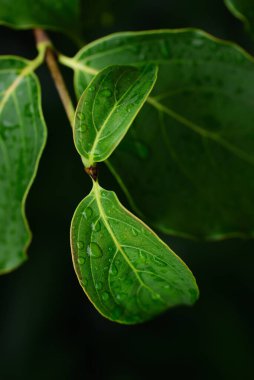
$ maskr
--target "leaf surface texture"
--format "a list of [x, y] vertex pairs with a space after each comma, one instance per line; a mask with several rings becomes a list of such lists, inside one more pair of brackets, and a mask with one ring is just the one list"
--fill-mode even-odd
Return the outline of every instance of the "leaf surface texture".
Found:
[[71, 242], [74, 266], [81, 285], [89, 298], [101, 314], [114, 321], [127, 324], [139, 323], [152, 318], [170, 307], [181, 304], [191, 305], [198, 298], [198, 289], [193, 275], [184, 263], [147, 226], [122, 206], [114, 193], [101, 188], [95, 181], [92, 190], [88, 196], [80, 203], [73, 217], [71, 229]]
[[147, 65], [139, 69], [128, 66], [111, 66], [101, 71], [89, 85], [84, 92], [80, 99], [75, 116], [74, 131], [74, 138], [76, 147], [82, 158], [86, 167], [92, 166], [94, 163], [106, 160], [123, 138], [147, 98], [155, 83], [157, 74], [157, 68], [153, 65]]
[[0, 224], [1, 228], [0, 241], [0, 273], [5, 273], [19, 266], [26, 258], [26, 249], [31, 239], [31, 236], [25, 216], [25, 200], [32, 181], [36, 173], [39, 159], [46, 140], [46, 130], [41, 108], [41, 96], [40, 87], [37, 78], [33, 72], [32, 61], [27, 61], [18, 57], [4, 56], [0, 58]]

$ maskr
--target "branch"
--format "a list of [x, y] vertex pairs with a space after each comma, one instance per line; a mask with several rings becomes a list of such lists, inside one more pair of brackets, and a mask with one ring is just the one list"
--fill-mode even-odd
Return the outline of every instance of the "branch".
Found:
[[47, 42], [48, 44], [45, 55], [45, 59], [48, 67], [59, 95], [64, 108], [70, 122], [71, 126], [73, 126], [75, 110], [74, 109], [71, 98], [69, 94], [63, 78], [57, 62], [57, 57], [52, 44], [46, 32], [41, 29], [35, 29], [34, 34], [37, 46], [38, 48], [39, 44]]

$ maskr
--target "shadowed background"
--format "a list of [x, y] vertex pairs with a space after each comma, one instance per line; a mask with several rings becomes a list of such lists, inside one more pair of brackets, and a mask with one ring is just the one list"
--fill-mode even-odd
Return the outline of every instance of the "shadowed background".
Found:
[[[27, 214], [33, 234], [33, 240], [29, 250], [29, 260], [15, 272], [0, 278], [0, 376], [2, 380], [28, 379], [61, 379], [140, 380], [152, 378], [205, 379], [254, 379], [254, 342], [253, 320], [254, 268], [253, 241], [235, 239], [216, 243], [198, 243], [181, 239], [167, 238], [170, 245], [188, 264], [196, 276], [201, 292], [201, 298], [193, 308], [181, 307], [171, 310], [154, 320], [144, 324], [130, 327], [113, 324], [99, 315], [87, 299], [78, 283], [72, 266], [69, 244], [69, 227], [72, 215], [78, 203], [90, 190], [91, 182], [84, 173], [81, 161], [73, 146], [71, 130], [46, 67], [37, 70], [41, 80], [43, 93], [43, 108], [48, 130], [48, 142], [42, 158], [37, 177], [28, 197]], [[254, 53], [254, 46], [244, 33], [242, 26], [227, 10], [221, 0], [178, 0], [136, 1], [90, 0], [83, 3], [83, 21], [85, 38], [87, 42], [115, 31], [186, 27], [190, 26], [201, 28], [219, 37], [235, 41]], [[13, 54], [33, 58], [36, 54], [32, 32], [19, 32], [1, 27], [1, 54]], [[59, 35], [51, 34], [57, 47], [69, 56], [77, 51], [71, 41]], [[114, 179], [106, 168], [101, 168], [103, 185], [118, 191], [120, 198], [126, 202]], [[70, 89], [72, 84], [72, 71], [62, 68]]]

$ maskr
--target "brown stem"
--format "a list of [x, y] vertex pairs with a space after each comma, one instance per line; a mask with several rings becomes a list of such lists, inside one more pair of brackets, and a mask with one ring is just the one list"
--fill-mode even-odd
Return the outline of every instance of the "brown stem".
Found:
[[85, 168], [85, 172], [96, 181], [97, 181], [98, 177], [98, 166], [96, 165], [92, 165], [94, 166], [91, 166], [87, 168]]
[[71, 125], [73, 126], [75, 112], [73, 107], [71, 98], [69, 94], [63, 78], [58, 65], [55, 52], [52, 44], [46, 32], [41, 29], [35, 29], [34, 34], [37, 46], [42, 43], [46, 43], [48, 44], [45, 55], [45, 59], [50, 72], [57, 90]]

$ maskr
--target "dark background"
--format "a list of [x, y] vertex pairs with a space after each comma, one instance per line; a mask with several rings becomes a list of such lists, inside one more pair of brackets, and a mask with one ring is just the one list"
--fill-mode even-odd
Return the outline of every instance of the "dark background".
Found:
[[[72, 265], [69, 244], [69, 227], [72, 215], [78, 203], [90, 189], [90, 180], [84, 174], [81, 162], [73, 146], [71, 130], [46, 67], [38, 69], [43, 89], [43, 107], [48, 129], [48, 142], [39, 168], [39, 172], [28, 198], [27, 214], [34, 237], [29, 250], [29, 261], [13, 273], [0, 277], [0, 380], [27, 379], [61, 379], [140, 380], [153, 378], [158, 379], [254, 379], [254, 339], [253, 320], [254, 268], [253, 241], [241, 240], [231, 240], [215, 243], [198, 243], [180, 239], [168, 238], [170, 245], [187, 263], [196, 275], [201, 291], [201, 298], [193, 308], [181, 307], [169, 311], [151, 322], [135, 326], [121, 326], [108, 321], [99, 315], [87, 299], [77, 281]], [[190, 26], [201, 28], [219, 37], [235, 41], [251, 51], [252, 43], [245, 34], [241, 25], [228, 11], [221, 0], [159, 0], [153, 1], [149, 0], [88, 0], [83, 11], [84, 38], [89, 41], [114, 31], [185, 27]], [[16, 54], [31, 58], [36, 54], [31, 31], [18, 32], [1, 27], [1, 44], [0, 49], [2, 54]], [[51, 34], [56, 44], [65, 53], [71, 55], [77, 50], [68, 39], [59, 35]], [[103, 168], [104, 185], [117, 190], [116, 183], [109, 172]], [[71, 88], [72, 74], [69, 69], [62, 69]]]

